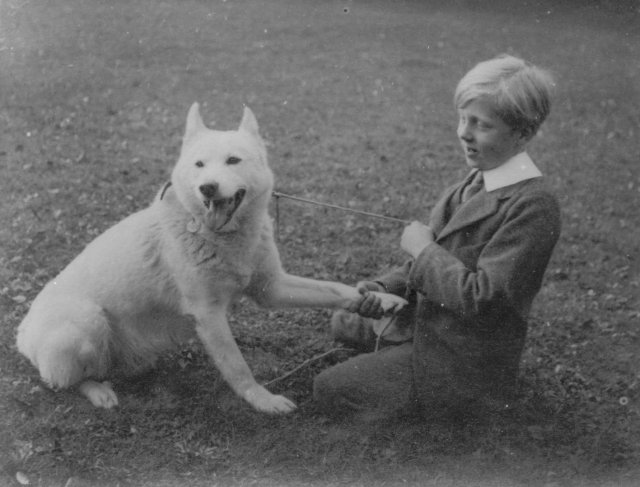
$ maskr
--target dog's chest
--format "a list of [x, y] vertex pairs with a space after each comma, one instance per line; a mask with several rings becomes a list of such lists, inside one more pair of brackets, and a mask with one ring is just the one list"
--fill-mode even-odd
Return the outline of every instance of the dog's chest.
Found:
[[247, 245], [247, 242], [200, 242], [196, 240], [194, 244], [197, 251], [191, 254], [190, 264], [197, 275], [206, 282], [209, 287], [242, 290], [248, 285], [254, 272], [255, 250], [252, 245]]

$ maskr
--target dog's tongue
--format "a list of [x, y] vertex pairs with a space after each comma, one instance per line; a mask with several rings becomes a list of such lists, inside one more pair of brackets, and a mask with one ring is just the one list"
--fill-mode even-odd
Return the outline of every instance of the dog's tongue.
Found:
[[233, 199], [225, 199], [223, 200], [213, 201], [211, 205], [211, 209], [208, 216], [210, 227], [215, 231], [217, 231], [224, 227], [231, 217], [235, 209], [235, 207]]
[[220, 231], [227, 225], [242, 202], [244, 198], [246, 191], [245, 189], [240, 189], [232, 197], [224, 199], [210, 200], [204, 203], [207, 209], [207, 213], [205, 217], [207, 226], [211, 231]]

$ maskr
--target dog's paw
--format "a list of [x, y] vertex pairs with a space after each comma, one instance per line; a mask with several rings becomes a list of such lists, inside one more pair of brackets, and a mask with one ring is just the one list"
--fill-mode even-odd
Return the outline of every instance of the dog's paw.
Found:
[[373, 291], [368, 291], [377, 296], [381, 301], [381, 306], [385, 314], [395, 313], [401, 310], [408, 302], [403, 298], [399, 296], [393, 294], [381, 292]]
[[93, 406], [109, 409], [118, 405], [118, 400], [116, 395], [112, 388], [110, 382], [106, 381], [101, 383], [95, 381], [87, 380], [80, 384], [79, 387], [80, 392], [91, 402]]
[[293, 412], [297, 407], [293, 402], [284, 396], [272, 394], [263, 387], [256, 384], [245, 393], [245, 399], [258, 411], [274, 415], [287, 414]]

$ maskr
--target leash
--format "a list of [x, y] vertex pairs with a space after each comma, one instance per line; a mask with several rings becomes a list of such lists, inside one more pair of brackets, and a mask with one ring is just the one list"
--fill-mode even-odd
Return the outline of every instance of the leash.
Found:
[[[303, 203], [337, 210], [397, 223], [407, 224], [411, 221], [398, 218], [350, 208], [338, 205], [321, 202], [309, 199], [291, 195], [276, 191], [272, 191], [272, 195], [276, 201], [276, 222], [277, 234], [279, 234], [279, 223], [280, 219], [279, 204], [279, 199], [284, 198]], [[330, 355], [337, 352], [353, 352], [353, 349], [349, 348], [337, 347], [315, 356], [307, 360], [288, 372], [267, 382], [263, 383], [264, 387], [281, 381], [293, 375], [309, 365]], [[385, 326], [381, 333], [377, 336], [375, 346], [375, 353], [379, 350], [381, 338], [385, 331], [396, 321], [397, 315], [394, 315], [390, 321]], [[167, 181], [160, 191], [159, 200], [163, 199], [168, 189], [172, 186], [172, 181]]]
[[[275, 200], [276, 226], [276, 235], [280, 235], [280, 212], [279, 203], [280, 197], [294, 201], [321, 207], [333, 209], [368, 217], [375, 218], [396, 223], [401, 223], [406, 225], [412, 223], [408, 220], [374, 213], [322, 202], [288, 194], [273, 190], [272, 195]], [[265, 387], [281, 381], [287, 378], [313, 363], [327, 356], [339, 351], [349, 351], [353, 352], [353, 349], [337, 347], [315, 356], [305, 361], [290, 371], [274, 379], [262, 384]], [[398, 315], [394, 315], [381, 332], [376, 338], [374, 353], [379, 350], [382, 336], [387, 329], [395, 323]]]
[[[393, 222], [398, 223], [407, 224], [411, 223], [410, 221], [394, 217], [365, 211], [317, 201], [276, 191], [272, 191], [272, 195], [276, 201], [276, 221], [279, 228], [279, 199], [282, 198], [313, 205], [352, 213]], [[172, 186], [172, 182], [168, 181], [162, 188], [159, 195], [159, 200], [163, 199], [168, 189]]]
[[305, 361], [293, 369], [286, 373], [276, 378], [261, 384], [265, 387], [281, 381], [287, 378], [296, 373], [300, 370], [308, 366], [312, 363], [322, 359], [334, 353], [339, 352], [353, 352], [354, 350], [350, 348], [338, 347], [329, 350], [313, 357]]
[[333, 204], [322, 202], [288, 194], [276, 191], [272, 191], [272, 195], [275, 199], [276, 205], [276, 228], [279, 235], [279, 223], [280, 219], [279, 204], [280, 198], [283, 198], [303, 203], [342, 211], [369, 217], [408, 225], [411, 221], [385, 215], [355, 209]]
[[[308, 359], [284, 374], [261, 384], [265, 387], [275, 384], [295, 374], [301, 370], [311, 365], [311, 364], [337, 352], [354, 352], [354, 348], [336, 347]], [[385, 331], [395, 323], [397, 319], [397, 314], [394, 314], [390, 321], [388, 322], [380, 333], [376, 338], [375, 344], [374, 353], [379, 351], [383, 337]]]
[[387, 324], [384, 327], [376, 337], [375, 344], [374, 352], [378, 352], [380, 348], [381, 342], [383, 338], [384, 332], [388, 329], [393, 325], [394, 325], [397, 319], [397, 314], [394, 314]]

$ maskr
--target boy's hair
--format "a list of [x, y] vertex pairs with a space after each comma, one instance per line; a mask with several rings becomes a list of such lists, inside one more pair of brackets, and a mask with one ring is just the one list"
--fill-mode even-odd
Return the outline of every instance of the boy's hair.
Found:
[[479, 97], [486, 97], [490, 99], [496, 108], [496, 114], [509, 126], [524, 133], [535, 134], [550, 112], [551, 94], [555, 84], [550, 73], [513, 56], [503, 54], [487, 61], [480, 62], [461, 79], [457, 86], [454, 97], [454, 104], [457, 109], [462, 108]]

